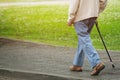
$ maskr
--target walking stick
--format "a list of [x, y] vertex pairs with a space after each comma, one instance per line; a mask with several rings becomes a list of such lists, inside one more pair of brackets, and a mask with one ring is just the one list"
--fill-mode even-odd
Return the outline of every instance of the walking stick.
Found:
[[101, 34], [100, 30], [99, 29], [98, 22], [96, 20], [95, 24], [100, 37], [103, 44], [108, 56], [110, 61], [113, 68], [115, 68], [115, 65], [114, 65], [111, 57], [109, 53], [105, 43]]

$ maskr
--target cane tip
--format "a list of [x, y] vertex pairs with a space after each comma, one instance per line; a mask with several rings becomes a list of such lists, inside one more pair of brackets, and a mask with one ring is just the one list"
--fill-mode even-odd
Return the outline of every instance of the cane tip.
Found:
[[115, 68], [115, 65], [112, 64], [112, 68]]

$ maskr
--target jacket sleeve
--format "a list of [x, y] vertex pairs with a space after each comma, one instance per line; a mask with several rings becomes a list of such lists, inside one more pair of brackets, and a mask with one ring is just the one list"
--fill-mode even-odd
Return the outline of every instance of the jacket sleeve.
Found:
[[99, 0], [99, 13], [103, 12], [107, 4], [107, 0]]
[[78, 7], [80, 3], [79, 4], [80, 0], [70, 0], [69, 9], [68, 17], [68, 21], [71, 21], [73, 23], [76, 16], [76, 15], [78, 8]]

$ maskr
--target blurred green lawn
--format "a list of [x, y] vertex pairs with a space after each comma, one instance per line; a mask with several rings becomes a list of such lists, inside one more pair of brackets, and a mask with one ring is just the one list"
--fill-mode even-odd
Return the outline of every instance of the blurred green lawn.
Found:
[[[28, 6], [11, 6], [0, 7], [0, 36], [4, 36], [6, 37], [18, 39], [23, 40], [27, 40], [36, 42], [40, 42], [54, 45], [63, 46], [73, 47], [77, 47], [77, 37], [73, 27], [69, 27], [66, 25], [68, 10], [68, 5], [58, 4], [60, 5], [46, 5]], [[99, 24], [101, 32], [103, 36], [108, 49], [113, 50], [120, 50], [120, 9], [119, 4], [120, 6], [120, 1], [118, 0], [109, 0], [109, 3], [105, 11], [100, 15], [99, 20]], [[95, 27], [94, 26], [92, 33], [91, 32], [91, 36], [93, 43], [93, 45], [98, 49], [102, 49], [104, 48], [102, 44], [97, 31]]]
[[0, 2], [30, 2], [33, 1], [31, 2], [40, 1], [53, 1], [51, 0], [0, 0]]

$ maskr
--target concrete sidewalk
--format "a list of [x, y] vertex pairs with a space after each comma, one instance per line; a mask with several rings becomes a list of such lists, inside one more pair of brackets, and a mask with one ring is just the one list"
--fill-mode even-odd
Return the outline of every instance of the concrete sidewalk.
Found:
[[[90, 73], [92, 69], [90, 68], [89, 64], [85, 58], [84, 68], [83, 72], [73, 72], [69, 71], [69, 66], [73, 64], [72, 63], [74, 55], [76, 49], [75, 48], [63, 47], [53, 46], [44, 44], [28, 42], [26, 41], [13, 40], [4, 38], [0, 38], [0, 80], [120, 80], [120, 57], [120, 52], [118, 51], [110, 51], [110, 54], [112, 58], [115, 65], [115, 69], [112, 68], [107, 55], [105, 51], [99, 50], [98, 51], [100, 55], [101, 58], [106, 65], [106, 68], [101, 72], [99, 76], [90, 76]], [[10, 79], [11, 78], [13, 79]]]

